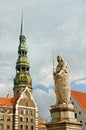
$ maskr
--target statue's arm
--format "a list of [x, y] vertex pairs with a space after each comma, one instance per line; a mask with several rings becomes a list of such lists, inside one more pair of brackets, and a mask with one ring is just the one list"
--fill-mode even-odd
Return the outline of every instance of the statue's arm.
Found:
[[58, 76], [62, 74], [63, 72], [67, 71], [67, 65], [64, 63], [63, 63], [60, 69], [60, 71], [55, 73], [56, 76]]
[[57, 72], [57, 76], [61, 75], [64, 71], [62, 68], [58, 74]]

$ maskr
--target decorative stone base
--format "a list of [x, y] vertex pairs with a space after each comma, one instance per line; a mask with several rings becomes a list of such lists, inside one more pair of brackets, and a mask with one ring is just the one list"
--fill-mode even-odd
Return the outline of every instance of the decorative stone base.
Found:
[[48, 123], [47, 124], [47, 129], [50, 130], [81, 130], [82, 126], [83, 125], [79, 122], [77, 120], [75, 117], [75, 110], [73, 105], [71, 104], [59, 104], [61, 105], [57, 105], [51, 106], [50, 112], [51, 114], [51, 118], [52, 118], [50, 122]]
[[82, 128], [82, 124], [78, 122], [74, 122], [66, 121], [62, 122], [64, 121], [61, 121], [56, 123], [54, 122], [49, 122], [47, 125], [47, 129], [50, 130], [81, 130]]

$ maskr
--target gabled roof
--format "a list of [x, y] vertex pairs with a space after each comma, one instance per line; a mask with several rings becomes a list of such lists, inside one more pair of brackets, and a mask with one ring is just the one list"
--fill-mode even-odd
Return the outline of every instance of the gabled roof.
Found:
[[0, 105], [5, 106], [3, 105], [11, 106], [15, 105], [16, 101], [18, 100], [19, 96], [15, 96], [17, 97], [9, 98], [11, 99], [7, 98], [0, 97]]
[[73, 90], [71, 90], [71, 94], [72, 96], [81, 107], [86, 113], [86, 93]]

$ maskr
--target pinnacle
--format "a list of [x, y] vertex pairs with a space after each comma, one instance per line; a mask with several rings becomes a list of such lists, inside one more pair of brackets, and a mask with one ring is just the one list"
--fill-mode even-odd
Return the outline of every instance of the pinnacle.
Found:
[[21, 22], [21, 30], [20, 35], [24, 35], [24, 22], [23, 15], [23, 11], [22, 9], [22, 13]]

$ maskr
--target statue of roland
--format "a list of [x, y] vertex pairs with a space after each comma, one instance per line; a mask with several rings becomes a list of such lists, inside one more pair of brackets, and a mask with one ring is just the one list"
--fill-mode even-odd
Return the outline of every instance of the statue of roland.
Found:
[[55, 82], [55, 86], [56, 100], [56, 105], [61, 104], [66, 104], [70, 103], [70, 85], [69, 76], [67, 68], [67, 63], [63, 60], [62, 56], [57, 56], [57, 60], [58, 64], [56, 68], [55, 72], [53, 71], [54, 80]]

